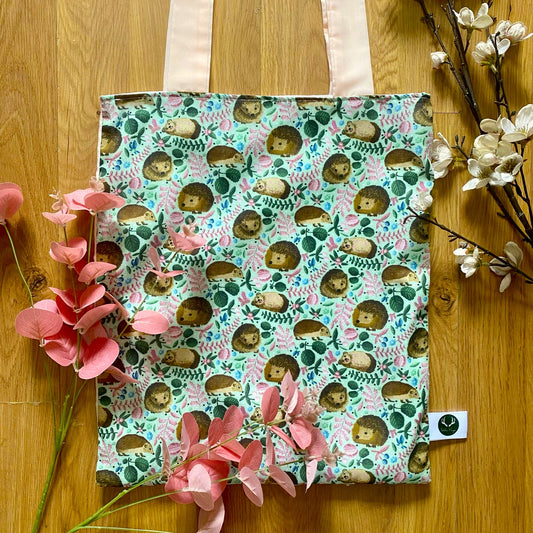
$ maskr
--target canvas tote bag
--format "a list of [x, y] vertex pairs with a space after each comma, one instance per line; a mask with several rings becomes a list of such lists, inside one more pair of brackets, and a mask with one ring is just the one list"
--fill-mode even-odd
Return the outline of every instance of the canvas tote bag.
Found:
[[[428, 357], [427, 306], [429, 279], [428, 230], [419, 220], [408, 219], [407, 207], [412, 196], [433, 186], [427, 150], [432, 136], [430, 98], [425, 94], [356, 96], [373, 92], [364, 0], [323, 0], [322, 7], [331, 78], [330, 95], [297, 97], [214, 94], [208, 93], [212, 0], [192, 2], [174, 1], [171, 6], [164, 91], [102, 97], [99, 174], [112, 191], [127, 199], [123, 208], [98, 214], [97, 259], [114, 262], [118, 268], [104, 278], [109, 291], [131, 312], [144, 299], [144, 309], [158, 310], [172, 323], [166, 334], [150, 336], [132, 333], [120, 338], [121, 352], [117, 364], [139, 381], [135, 384], [118, 385], [109, 375], [98, 382], [99, 438], [97, 480], [102, 486], [134, 483], [159, 470], [162, 464], [161, 439], [176, 453], [179, 449], [182, 414], [193, 412], [204, 438], [212, 418], [222, 416], [229, 405], [237, 405], [253, 420], [258, 420], [262, 393], [289, 372], [324, 408], [318, 423], [331, 448], [338, 447], [343, 454], [335, 467], [320, 467], [315, 480], [320, 483], [424, 483], [430, 480], [428, 456]], [[179, 253], [169, 268], [187, 273], [155, 284], [147, 251], [153, 245], [166, 262], [174, 255], [167, 228], [177, 229], [183, 223], [196, 223], [207, 244], [196, 253]], [[305, 481], [305, 467], [298, 463], [285, 467], [296, 482]], [[291, 461], [292, 451], [279, 439], [275, 450], [279, 461]], [[119, 319], [109, 318], [106, 326], [117, 333]]]

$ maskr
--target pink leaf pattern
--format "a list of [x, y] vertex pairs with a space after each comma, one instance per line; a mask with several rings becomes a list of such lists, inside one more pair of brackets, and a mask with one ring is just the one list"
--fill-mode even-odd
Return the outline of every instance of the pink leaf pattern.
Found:
[[383, 408], [384, 406], [383, 400], [379, 390], [369, 385], [365, 385], [363, 395], [365, 402], [366, 407], [369, 411], [376, 412]]
[[369, 296], [376, 296], [382, 294], [384, 289], [380, 278], [378, 274], [367, 271], [364, 276], [363, 279], [366, 294]]
[[366, 178], [372, 181], [376, 181], [380, 183], [385, 180], [386, 176], [386, 171], [384, 163], [381, 159], [369, 155], [368, 158], [366, 168]]
[[353, 442], [351, 435], [351, 431], [356, 419], [350, 412], [346, 412], [343, 416], [339, 416], [335, 417], [333, 426], [334, 430], [332, 435], [334, 440], [341, 446], [345, 444]]
[[292, 236], [297, 230], [297, 228], [293, 217], [285, 213], [280, 212], [277, 218], [277, 231], [280, 236]]
[[293, 349], [295, 345], [294, 336], [292, 330], [280, 326], [276, 331], [276, 342], [279, 349], [283, 351], [289, 351]]
[[188, 167], [190, 175], [196, 181], [202, 182], [205, 181], [209, 174], [208, 166], [205, 158], [202, 156], [194, 152], [190, 152], [188, 160]]

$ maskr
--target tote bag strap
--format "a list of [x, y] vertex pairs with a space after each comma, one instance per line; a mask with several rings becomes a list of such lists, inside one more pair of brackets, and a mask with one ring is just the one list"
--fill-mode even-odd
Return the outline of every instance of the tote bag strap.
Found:
[[[329, 92], [330, 96], [343, 96], [369, 94], [374, 93], [365, 5], [365, 0], [321, 0], [324, 32], [328, 58], [330, 79]], [[209, 85], [213, 8], [213, 0], [171, 0], [169, 17], [164, 78], [164, 91], [175, 90], [197, 92], [209, 92]]]

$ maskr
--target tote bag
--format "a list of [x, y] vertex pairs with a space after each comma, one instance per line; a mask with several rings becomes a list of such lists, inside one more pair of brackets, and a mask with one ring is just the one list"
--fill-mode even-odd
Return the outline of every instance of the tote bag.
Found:
[[[336, 96], [341, 85], [356, 86], [361, 72], [353, 69], [354, 79], [341, 82], [332, 70], [332, 95], [311, 97], [234, 95], [181, 91], [150, 92], [102, 97], [99, 176], [127, 201], [125, 207], [98, 215], [97, 259], [116, 263], [117, 269], [104, 278], [108, 289], [131, 313], [142, 300], [144, 309], [158, 310], [171, 322], [170, 330], [158, 336], [127, 334], [119, 339], [121, 350], [117, 365], [139, 382], [120, 386], [109, 376], [98, 381], [98, 484], [119, 485], [136, 482], [162, 468], [161, 439], [174, 451], [179, 451], [182, 413], [193, 412], [204, 438], [212, 418], [221, 417], [229, 406], [238, 405], [251, 420], [259, 420], [262, 393], [289, 372], [324, 409], [317, 423], [331, 447], [343, 451], [335, 467], [321, 467], [316, 483], [424, 483], [430, 480], [428, 454], [428, 349], [427, 310], [429, 275], [428, 227], [408, 217], [407, 207], [412, 196], [433, 186], [427, 148], [431, 139], [431, 106], [428, 94]], [[197, 253], [174, 253], [167, 228], [178, 230], [181, 223], [194, 223], [207, 242]], [[172, 270], [186, 270], [184, 274], [155, 283], [147, 250], [154, 245]], [[330, 65], [342, 63], [342, 58], [331, 56], [335, 50], [332, 25], [346, 23], [325, 1], [323, 7]], [[185, 16], [186, 2], [172, 4], [170, 26], [199, 15], [200, 7]], [[202, 60], [186, 67], [203, 78], [194, 87], [205, 85], [209, 54], [189, 54]], [[297, 483], [305, 481], [305, 467], [298, 463], [284, 467]], [[281, 440], [275, 444], [278, 459], [289, 462], [293, 453]], [[186, 24], [190, 31], [205, 30], [205, 21]], [[109, 318], [105, 326], [116, 332], [118, 319]], [[169, 38], [169, 50], [196, 40], [191, 36], [179, 46]]]

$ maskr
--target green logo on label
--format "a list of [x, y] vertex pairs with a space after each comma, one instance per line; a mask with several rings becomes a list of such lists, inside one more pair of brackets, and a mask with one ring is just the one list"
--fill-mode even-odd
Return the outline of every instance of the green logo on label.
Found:
[[446, 436], [450, 436], [454, 434], [458, 431], [459, 427], [459, 421], [454, 415], [450, 414], [445, 414], [439, 419], [438, 424], [438, 428], [441, 433]]

